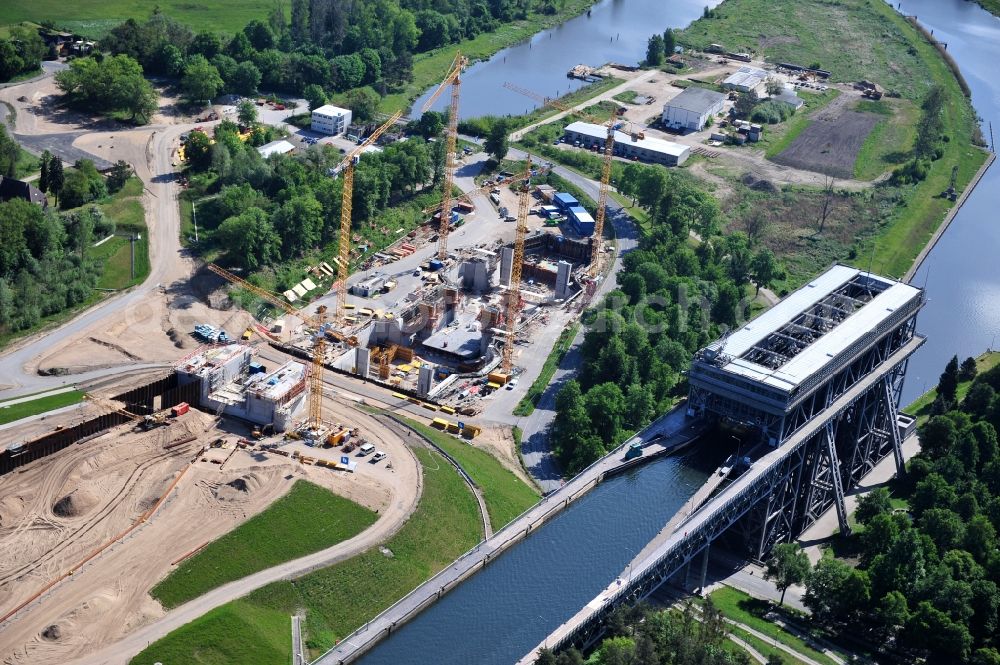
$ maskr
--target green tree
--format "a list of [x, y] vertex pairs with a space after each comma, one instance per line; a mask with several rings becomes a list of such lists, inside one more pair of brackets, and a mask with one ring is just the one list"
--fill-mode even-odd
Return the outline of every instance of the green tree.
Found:
[[53, 157], [50, 162], [49, 187], [49, 191], [53, 193], [56, 197], [57, 202], [65, 181], [63, 165], [61, 159], [57, 157]]
[[309, 29], [310, 7], [309, 0], [292, 0], [291, 7], [291, 14], [290, 33], [294, 42], [299, 43], [306, 42], [309, 38]]
[[769, 288], [771, 284], [777, 276], [778, 270], [777, 262], [773, 253], [768, 248], [763, 248], [753, 256], [751, 264], [751, 274], [756, 287], [756, 291], [758, 294], [761, 288]]
[[949, 362], [940, 377], [937, 389], [938, 394], [946, 399], [949, 403], [953, 403], [956, 397], [957, 388], [959, 381], [959, 362], [956, 354]]
[[509, 127], [506, 120], [498, 119], [492, 125], [484, 143], [484, 147], [487, 153], [498, 163], [505, 158], [509, 148]]
[[274, 221], [274, 226], [282, 239], [282, 254], [285, 259], [300, 255], [318, 245], [323, 224], [322, 206], [313, 195], [302, 195], [290, 199], [275, 212]]
[[190, 58], [184, 69], [184, 73], [181, 83], [181, 88], [186, 99], [193, 103], [210, 101], [215, 98], [224, 85], [217, 69], [204, 56], [196, 55]]
[[207, 59], [211, 60], [222, 51], [222, 42], [218, 34], [208, 31], [204, 31], [195, 35], [189, 47], [189, 55], [201, 55]]
[[208, 135], [201, 131], [192, 131], [185, 142], [185, 157], [194, 169], [199, 170], [204, 170], [208, 168], [211, 162], [211, 140]]
[[262, 78], [261, 72], [253, 62], [247, 61], [238, 63], [232, 73], [230, 83], [232, 90], [239, 95], [248, 96], [252, 96], [256, 94]]
[[39, 190], [44, 193], [49, 191], [51, 184], [50, 173], [52, 157], [51, 153], [47, 150], [44, 150], [40, 157], [40, 173], [38, 181]]
[[733, 111], [738, 118], [748, 119], [752, 113], [754, 107], [758, 104], [759, 100], [757, 94], [753, 91], [738, 93], [737, 98], [733, 107]]
[[25, 63], [14, 44], [8, 40], [0, 40], [0, 81], [8, 81], [22, 71], [25, 67]]
[[664, 53], [667, 58], [673, 57], [676, 49], [676, 37], [674, 31], [668, 27], [663, 34], [663, 47]]
[[775, 546], [765, 569], [765, 578], [774, 582], [781, 593], [779, 604], [783, 604], [786, 591], [790, 586], [804, 582], [810, 570], [810, 566], [808, 558], [797, 543], [782, 543]]
[[655, 34], [648, 39], [645, 62], [648, 66], [658, 66], [662, 64], [664, 59], [664, 43], [663, 38], [660, 34]]
[[271, 48], [275, 45], [275, 36], [270, 26], [266, 23], [256, 19], [251, 21], [244, 27], [243, 31], [249, 40], [254, 49], [258, 51]]
[[855, 515], [858, 522], [864, 525], [869, 524], [877, 515], [888, 514], [892, 513], [891, 497], [887, 488], [883, 487], [879, 487], [863, 495], [859, 500]]
[[882, 597], [881, 601], [876, 605], [874, 615], [880, 630], [885, 637], [893, 636], [901, 628], [906, 624], [909, 618], [909, 612], [906, 597], [898, 591], [891, 591]]
[[975, 358], [971, 357], [967, 357], [961, 364], [959, 371], [959, 381], [971, 381], [977, 377], [978, 369]]
[[113, 166], [108, 176], [107, 183], [108, 192], [114, 193], [122, 189], [127, 181], [132, 175], [133, 171], [131, 166], [123, 160], [118, 160]]
[[257, 123], [258, 115], [256, 104], [252, 101], [248, 100], [242, 100], [237, 106], [237, 118], [240, 126], [251, 127]]
[[16, 177], [17, 165], [20, 149], [18, 145], [8, 134], [4, 126], [0, 123], [0, 176], [7, 177]]
[[251, 207], [235, 217], [229, 217], [219, 227], [217, 232], [221, 245], [227, 248], [229, 256], [242, 267], [252, 270], [279, 260], [281, 241], [265, 212], [259, 208]]
[[918, 433], [922, 451], [931, 459], [943, 457], [953, 449], [957, 441], [958, 434], [953, 421], [949, 417], [939, 415], [931, 418], [920, 428]]
[[345, 95], [345, 103], [348, 108], [352, 110], [353, 119], [357, 122], [365, 122], [374, 118], [381, 100], [380, 96], [375, 91], [368, 87], [362, 87], [348, 91]]
[[335, 56], [331, 62], [334, 73], [335, 88], [342, 91], [355, 88], [361, 85], [366, 73], [365, 64], [359, 55], [355, 54]]
[[308, 102], [310, 111], [314, 110], [326, 104], [327, 102], [327, 97], [325, 92], [321, 86], [316, 84], [310, 84], [304, 87], [303, 96]]

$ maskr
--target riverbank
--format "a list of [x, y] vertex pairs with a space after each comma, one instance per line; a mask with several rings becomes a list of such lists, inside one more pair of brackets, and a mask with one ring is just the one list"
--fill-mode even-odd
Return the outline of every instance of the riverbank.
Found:
[[994, 15], [1000, 18], [1000, 0], [976, 0], [979, 5]]
[[404, 111], [425, 91], [443, 80], [457, 52], [461, 51], [469, 60], [470, 64], [488, 59], [498, 52], [525, 40], [535, 34], [560, 24], [583, 13], [594, 4], [594, 0], [565, 0], [560, 9], [551, 15], [533, 13], [526, 19], [509, 22], [497, 30], [439, 49], [414, 56], [412, 80], [397, 91], [382, 98], [380, 110], [386, 113], [392, 113], [398, 110]]

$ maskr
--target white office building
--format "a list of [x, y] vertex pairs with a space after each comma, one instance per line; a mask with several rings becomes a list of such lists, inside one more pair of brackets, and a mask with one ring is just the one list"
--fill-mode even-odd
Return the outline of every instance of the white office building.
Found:
[[316, 132], [335, 136], [344, 134], [351, 123], [352, 119], [352, 113], [350, 110], [337, 107], [330, 105], [324, 105], [312, 111], [311, 122], [311, 129]]

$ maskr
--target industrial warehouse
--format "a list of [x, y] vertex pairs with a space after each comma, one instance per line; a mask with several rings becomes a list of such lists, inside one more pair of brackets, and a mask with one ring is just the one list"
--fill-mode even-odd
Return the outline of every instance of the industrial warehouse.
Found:
[[[640, 132], [629, 134], [615, 130], [614, 155], [628, 159], [671, 166], [683, 165], [691, 153], [690, 147], [662, 139], [649, 137]], [[564, 128], [566, 141], [586, 147], [603, 147], [608, 133], [607, 127], [580, 121], [575, 121]]]

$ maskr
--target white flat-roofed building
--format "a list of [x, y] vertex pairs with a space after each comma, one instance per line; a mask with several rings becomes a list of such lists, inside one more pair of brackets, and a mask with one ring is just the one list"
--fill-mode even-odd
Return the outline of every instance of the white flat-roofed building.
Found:
[[[629, 159], [637, 159], [646, 162], [663, 164], [669, 166], [677, 166], [684, 163], [690, 154], [690, 147], [658, 138], [634, 136], [615, 130], [614, 154]], [[607, 135], [607, 128], [601, 125], [577, 121], [570, 124], [564, 129], [568, 142], [579, 141], [584, 147], [596, 145], [603, 148]]]
[[311, 127], [313, 131], [334, 136], [344, 134], [351, 123], [352, 119], [352, 113], [350, 110], [337, 107], [330, 105], [325, 105], [312, 110], [311, 121]]
[[295, 146], [290, 142], [281, 138], [280, 140], [273, 141], [257, 148], [258, 153], [265, 159], [275, 154], [286, 154], [295, 150]]
[[722, 93], [695, 86], [686, 89], [665, 104], [662, 116], [662, 121], [665, 127], [693, 131], [699, 131], [704, 128], [709, 118], [722, 112], [726, 96]]

